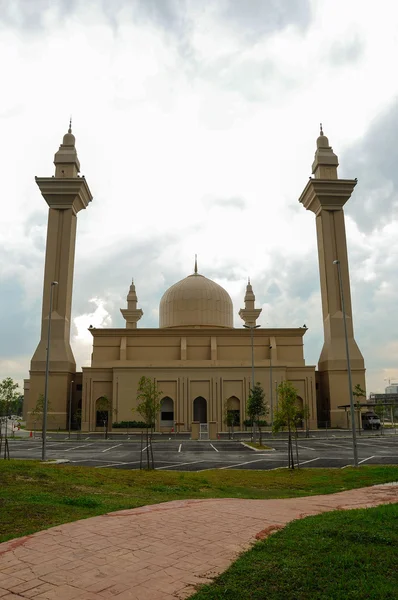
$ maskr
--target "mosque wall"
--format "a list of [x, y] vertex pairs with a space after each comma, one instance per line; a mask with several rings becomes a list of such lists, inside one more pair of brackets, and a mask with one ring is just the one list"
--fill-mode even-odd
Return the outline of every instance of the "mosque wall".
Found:
[[[226, 367], [216, 366], [201, 368], [187, 365], [170, 368], [129, 366], [110, 369], [84, 368], [84, 379], [83, 412], [86, 416], [82, 428], [86, 431], [95, 429], [96, 425], [95, 401], [105, 394], [112, 402], [112, 421], [142, 420], [136, 409], [137, 405], [137, 392], [139, 379], [143, 376], [155, 379], [162, 394], [162, 398], [169, 398], [167, 416], [173, 410], [173, 419], [166, 422], [162, 421], [160, 412], [156, 427], [157, 431], [169, 431], [179, 422], [179, 431], [190, 431], [195, 417], [195, 403], [198, 398], [206, 407], [205, 412], [197, 413], [196, 417], [205, 418], [207, 422], [216, 421], [218, 431], [226, 431], [228, 427], [223, 423], [226, 400], [232, 399], [235, 409], [239, 410], [239, 427], [243, 428], [243, 422], [246, 418], [246, 404], [250, 391], [251, 369], [249, 365], [242, 367]], [[281, 381], [288, 380], [295, 386], [304, 405], [309, 405], [311, 416], [311, 427], [316, 427], [315, 370], [313, 366], [294, 368], [275, 366], [272, 370], [272, 381], [270, 381], [271, 372], [269, 366], [255, 367], [255, 380], [261, 383], [269, 405], [272, 388], [273, 409], [277, 408], [277, 398], [276, 387]]]

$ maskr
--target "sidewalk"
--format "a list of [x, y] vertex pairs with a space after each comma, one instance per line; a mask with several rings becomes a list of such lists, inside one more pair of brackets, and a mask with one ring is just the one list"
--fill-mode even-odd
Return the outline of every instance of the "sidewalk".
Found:
[[295, 519], [336, 509], [365, 508], [398, 501], [398, 485], [381, 485], [328, 495], [276, 500], [219, 499], [178, 501], [121, 511], [60, 526], [28, 536], [0, 544], [0, 600], [20, 600], [26, 598], [53, 600], [103, 600], [107, 598], [118, 600], [171, 600], [186, 598], [194, 592], [196, 585], [207, 582], [226, 569], [239, 553], [248, 548], [256, 539], [260, 539]]

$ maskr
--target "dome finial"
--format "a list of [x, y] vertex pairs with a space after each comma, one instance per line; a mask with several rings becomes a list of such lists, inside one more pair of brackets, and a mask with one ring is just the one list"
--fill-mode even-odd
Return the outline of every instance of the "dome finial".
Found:
[[197, 254], [195, 254], [195, 258], [194, 273], [196, 274], [198, 273], [197, 260]]
[[323, 130], [322, 123], [320, 123], [320, 136], [323, 136], [324, 135]]
[[72, 116], [70, 116], [70, 118], [68, 132], [70, 135], [72, 132]]
[[248, 278], [248, 285], [250, 285], [250, 275]]

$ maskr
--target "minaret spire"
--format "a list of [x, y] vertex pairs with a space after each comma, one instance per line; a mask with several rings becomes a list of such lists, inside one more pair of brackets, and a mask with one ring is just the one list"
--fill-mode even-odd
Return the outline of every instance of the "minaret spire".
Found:
[[68, 132], [70, 135], [72, 132], [72, 116], [70, 116], [70, 118]]
[[252, 327], [256, 326], [256, 321], [263, 310], [255, 308], [255, 297], [250, 281], [250, 277], [248, 277], [248, 282], [246, 288], [246, 293], [244, 298], [245, 308], [239, 311], [239, 315], [245, 323], [245, 325]]
[[322, 124], [320, 122], [320, 134], [317, 140], [317, 147], [312, 167], [312, 172], [316, 180], [317, 179], [321, 179], [325, 180], [338, 179], [337, 168], [339, 164], [338, 159], [329, 143], [328, 139], [324, 134]]
[[123, 316], [126, 321], [126, 328], [130, 329], [137, 328], [137, 323], [143, 315], [142, 309], [137, 309], [137, 304], [138, 300], [134, 283], [133, 277], [132, 280], [127, 297], [127, 309], [120, 309]]
[[197, 254], [195, 254], [195, 260], [194, 269], [194, 273], [196, 274], [198, 273], [197, 260]]

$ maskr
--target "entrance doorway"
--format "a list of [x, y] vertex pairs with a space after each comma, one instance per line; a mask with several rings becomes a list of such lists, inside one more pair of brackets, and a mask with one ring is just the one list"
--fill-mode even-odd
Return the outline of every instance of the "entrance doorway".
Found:
[[193, 403], [193, 420], [202, 423], [207, 423], [207, 403], [206, 399], [200, 396], [195, 399]]

